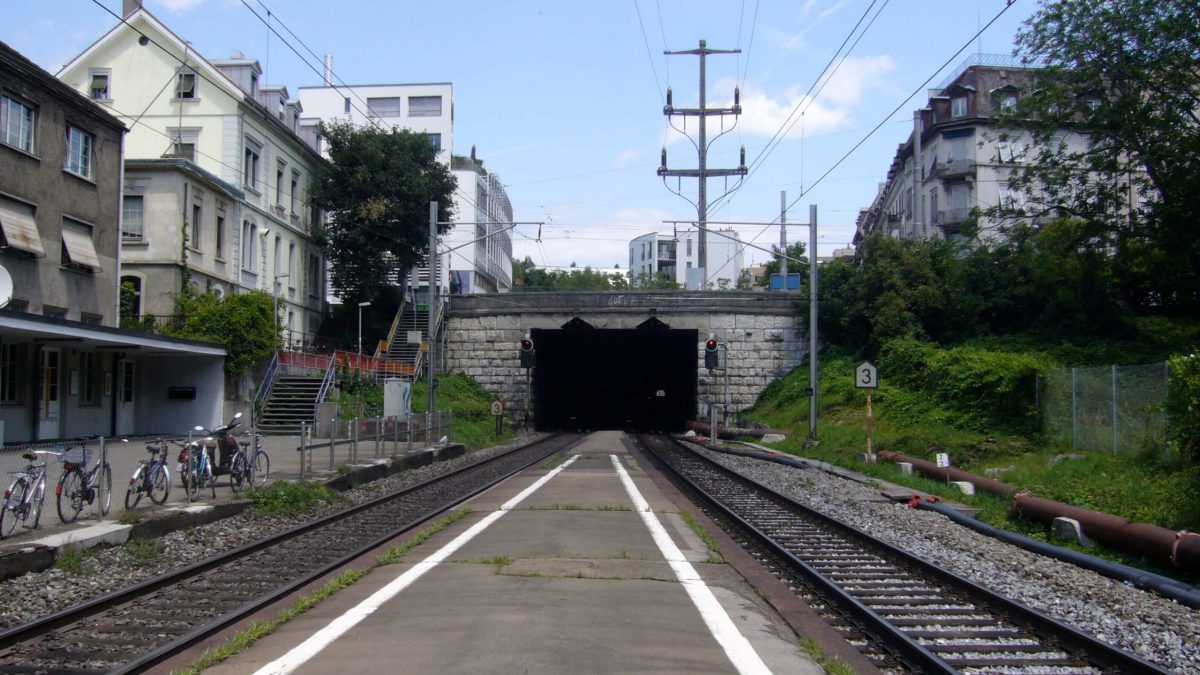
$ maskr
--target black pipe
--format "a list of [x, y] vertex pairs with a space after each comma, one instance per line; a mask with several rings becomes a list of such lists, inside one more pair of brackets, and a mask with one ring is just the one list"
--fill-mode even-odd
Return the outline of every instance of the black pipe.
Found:
[[919, 507], [937, 512], [960, 524], [981, 533], [1042, 555], [1058, 559], [1140, 588], [1150, 589], [1191, 608], [1200, 608], [1200, 590], [1174, 579], [1099, 558], [1091, 555], [1062, 548], [998, 528], [968, 516], [944, 504], [921, 501]]
[[[966, 515], [945, 504], [922, 501], [919, 506], [946, 516], [958, 524], [968, 527], [980, 533], [1033, 552], [1064, 561], [1136, 587], [1151, 590], [1191, 608], [1200, 609], [1200, 589], [1174, 579], [1057, 546], [998, 528]], [[772, 452], [734, 450], [707, 445], [710, 450], [770, 461], [798, 468], [817, 468], [811, 464], [793, 456], [777, 455]]]

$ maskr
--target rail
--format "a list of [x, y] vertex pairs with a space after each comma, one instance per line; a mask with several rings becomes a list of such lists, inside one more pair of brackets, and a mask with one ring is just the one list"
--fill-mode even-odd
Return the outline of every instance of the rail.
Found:
[[375, 355], [376, 359], [381, 356], [381, 352], [385, 353], [389, 350], [394, 339], [399, 326], [400, 321], [406, 308], [406, 299], [401, 299], [400, 305], [395, 315], [384, 343], [377, 347]]

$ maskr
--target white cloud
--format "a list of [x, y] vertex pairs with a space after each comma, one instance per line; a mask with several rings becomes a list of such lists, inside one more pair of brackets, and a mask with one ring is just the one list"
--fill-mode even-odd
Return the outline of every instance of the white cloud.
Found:
[[[808, 85], [792, 85], [775, 95], [760, 89], [753, 83], [747, 82], [741, 94], [742, 114], [738, 121], [742, 134], [770, 138], [786, 124], [796, 122], [785, 138], [800, 138], [801, 126], [792, 112], [798, 109], [804, 109], [804, 133], [809, 136], [830, 133], [848, 128], [855, 123], [854, 115], [867, 91], [884, 84], [885, 76], [895, 68], [895, 61], [888, 55], [864, 57], [851, 57], [843, 60], [834, 74], [820, 91], [815, 100], [809, 100], [804, 96]], [[725, 78], [713, 84], [713, 92], [732, 92], [735, 82], [730, 78]], [[671, 129], [664, 140], [670, 145], [686, 139], [683, 135]], [[711, 101], [713, 106], [732, 106], [731, 96], [725, 101]], [[710, 118], [709, 128], [713, 129], [714, 118]], [[694, 130], [694, 124], [689, 124], [689, 131]]]
[[630, 148], [622, 151], [615, 159], [612, 165], [613, 169], [624, 169], [635, 165], [643, 153], [640, 149]]

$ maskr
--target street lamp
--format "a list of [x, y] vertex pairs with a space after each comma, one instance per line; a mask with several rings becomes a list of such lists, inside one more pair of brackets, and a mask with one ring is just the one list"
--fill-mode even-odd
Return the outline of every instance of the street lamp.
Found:
[[370, 301], [358, 302], [358, 354], [362, 355], [362, 308], [371, 305]]

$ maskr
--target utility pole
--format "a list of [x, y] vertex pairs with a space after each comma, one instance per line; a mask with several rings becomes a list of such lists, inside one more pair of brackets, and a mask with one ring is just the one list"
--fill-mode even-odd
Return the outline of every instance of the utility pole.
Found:
[[781, 191], [780, 212], [780, 251], [783, 254], [780, 259], [780, 270], [783, 280], [783, 286], [782, 290], [786, 292], [788, 289], [788, 266], [786, 230], [786, 191]]
[[428, 301], [429, 305], [428, 322], [428, 350], [426, 354], [428, 369], [428, 405], [427, 410], [431, 415], [436, 407], [435, 379], [436, 375], [435, 353], [437, 316], [438, 287], [440, 281], [438, 275], [437, 228], [438, 201], [430, 201], [429, 206], [430, 238], [429, 247], [428, 278]]
[[709, 169], [707, 165], [707, 149], [708, 144], [706, 120], [708, 116], [723, 115], [739, 115], [741, 111], [739, 89], [735, 87], [734, 104], [731, 108], [706, 108], [706, 55], [711, 54], [737, 54], [741, 50], [720, 50], [707, 48], [705, 40], [699, 40], [699, 49], [679, 51], [664, 51], [664, 55], [696, 55], [700, 57], [699, 78], [699, 108], [674, 108], [672, 104], [672, 92], [668, 88], [666, 105], [663, 110], [665, 116], [699, 117], [698, 169], [668, 169], [666, 165], [666, 148], [662, 149], [662, 161], [657, 173], [665, 179], [669, 176], [698, 178], [698, 195], [697, 206], [699, 227], [698, 236], [697, 265], [701, 270], [701, 289], [707, 288], [708, 280], [708, 265], [706, 239], [706, 227], [708, 206], [706, 181], [709, 176], [745, 176], [748, 172], [745, 162], [745, 149], [741, 149], [740, 164], [736, 169]]

